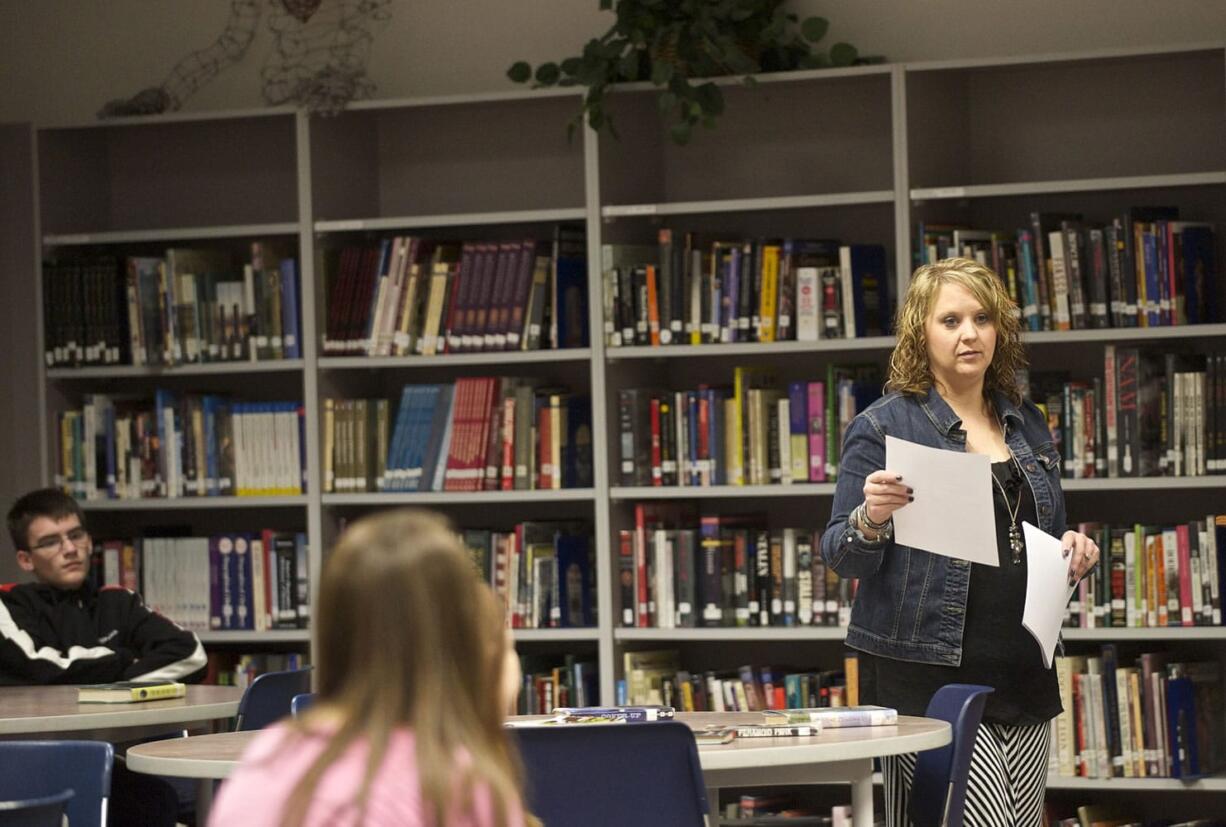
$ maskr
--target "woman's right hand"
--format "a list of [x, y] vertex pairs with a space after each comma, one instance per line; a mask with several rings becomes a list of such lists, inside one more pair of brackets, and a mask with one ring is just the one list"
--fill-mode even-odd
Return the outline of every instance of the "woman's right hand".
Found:
[[888, 470], [882, 469], [871, 473], [866, 477], [863, 489], [866, 516], [872, 521], [879, 524], [887, 521], [896, 510], [915, 500], [913, 488], [907, 486], [900, 475]]

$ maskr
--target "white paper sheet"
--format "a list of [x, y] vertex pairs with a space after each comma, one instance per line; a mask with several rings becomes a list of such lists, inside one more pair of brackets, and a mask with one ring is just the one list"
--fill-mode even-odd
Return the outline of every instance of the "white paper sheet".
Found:
[[1023, 618], [1023, 625], [1038, 641], [1046, 667], [1051, 667], [1066, 607], [1076, 587], [1068, 584], [1069, 561], [1063, 557], [1061, 540], [1049, 535], [1028, 522], [1023, 522], [1027, 559], [1027, 587]]
[[994, 506], [992, 497], [991, 462], [987, 455], [936, 449], [886, 435], [886, 469], [902, 475], [904, 484], [914, 489], [916, 499], [893, 513], [895, 542], [934, 553], [992, 566], [999, 566]]

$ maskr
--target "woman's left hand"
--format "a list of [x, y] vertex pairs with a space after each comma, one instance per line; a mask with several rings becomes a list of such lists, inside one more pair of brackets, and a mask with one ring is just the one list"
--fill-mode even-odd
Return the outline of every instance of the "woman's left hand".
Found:
[[1087, 535], [1070, 530], [1065, 532], [1062, 538], [1063, 555], [1069, 562], [1068, 576], [1070, 586], [1075, 584], [1090, 572], [1099, 561], [1100, 551], [1096, 543]]

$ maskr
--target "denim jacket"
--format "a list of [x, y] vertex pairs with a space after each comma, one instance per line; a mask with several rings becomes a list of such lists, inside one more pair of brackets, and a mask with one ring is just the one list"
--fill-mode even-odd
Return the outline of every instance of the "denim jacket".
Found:
[[[885, 438], [887, 434], [930, 447], [965, 452], [966, 436], [959, 417], [933, 387], [924, 395], [887, 394], [856, 416], [846, 431], [840, 462], [833, 511], [822, 538], [821, 556], [842, 577], [860, 579], [846, 640], [848, 646], [880, 656], [939, 665], [960, 665], [971, 563], [886, 541], [870, 542], [849, 526], [849, 513], [863, 501], [863, 485], [868, 473], [885, 468]], [[1033, 493], [1040, 529], [1059, 538], [1065, 530], [1065, 507], [1060, 483], [1061, 463], [1043, 414], [1028, 400], [1020, 408], [998, 393], [994, 398], [1005, 438]]]

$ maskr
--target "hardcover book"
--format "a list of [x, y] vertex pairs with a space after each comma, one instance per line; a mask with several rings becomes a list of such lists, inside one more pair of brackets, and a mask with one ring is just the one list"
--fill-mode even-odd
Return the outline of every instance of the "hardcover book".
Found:
[[103, 684], [83, 685], [78, 688], [78, 703], [129, 703], [169, 699], [183, 697], [187, 694], [185, 684], [177, 682], [153, 681], [127, 681]]

